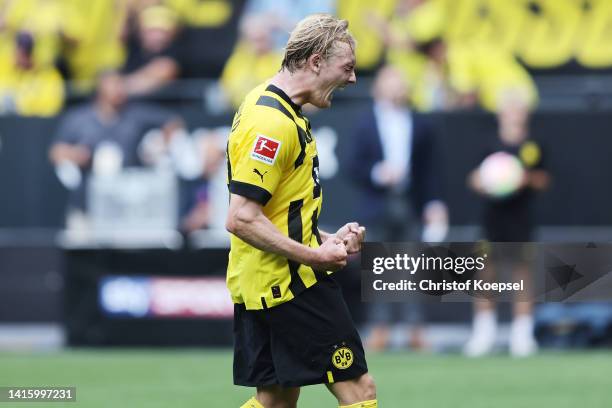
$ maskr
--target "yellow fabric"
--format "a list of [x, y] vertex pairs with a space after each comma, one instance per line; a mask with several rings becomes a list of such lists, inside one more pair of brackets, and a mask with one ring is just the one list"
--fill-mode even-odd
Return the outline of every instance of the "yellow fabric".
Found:
[[367, 400], [369, 401], [365, 401], [349, 405], [343, 406], [339, 406], [339, 408], [377, 408], [377, 400]]
[[160, 5], [152, 5], [141, 10], [138, 17], [138, 23], [140, 27], [151, 28], [158, 28], [164, 30], [171, 30], [177, 27], [178, 19], [175, 11], [171, 8]]
[[443, 1], [435, 0], [425, 2], [415, 8], [403, 18], [393, 17], [391, 24], [395, 25], [398, 20], [404, 20], [405, 28], [406, 32], [411, 38], [420, 43], [426, 42], [436, 38], [440, 37], [444, 34], [447, 17]]
[[578, 40], [576, 43], [576, 59], [584, 66], [590, 68], [602, 68], [612, 66], [612, 32], [609, 28], [612, 24], [612, 2], [608, 0], [591, 0], [592, 7], [590, 11], [584, 13], [580, 29], [578, 31]]
[[331, 371], [327, 371], [327, 375], [328, 383], [330, 384], [334, 383], [333, 373]]
[[[56, 115], [62, 109], [64, 98], [64, 90], [63, 81], [58, 71], [53, 66], [41, 67], [35, 67], [29, 70], [23, 70], [16, 67], [13, 57], [5, 54], [0, 63], [0, 111], [14, 110], [18, 115], [27, 116], [40, 116], [44, 117]], [[7, 106], [8, 103], [15, 106]]]
[[521, 161], [526, 168], [533, 168], [541, 166], [541, 150], [538, 144], [534, 141], [529, 140], [523, 143], [520, 147], [519, 152], [519, 156]]
[[74, 31], [68, 20], [65, 18], [66, 10], [61, 0], [14, 0], [5, 2], [4, 18], [7, 30], [14, 33], [24, 30], [30, 32], [33, 36], [35, 41], [34, 54], [34, 60], [37, 66], [44, 66], [53, 64], [55, 59], [59, 53], [61, 45], [60, 32], [73, 38]]
[[282, 55], [276, 52], [272, 52], [262, 55], [256, 55], [246, 42], [239, 42], [235, 48], [232, 54], [226, 63], [221, 76], [221, 85], [233, 107], [236, 108], [241, 104], [246, 94], [256, 86], [270, 77], [278, 70], [282, 60]]
[[[229, 180], [230, 190], [235, 192], [235, 188], [245, 188], [271, 197], [263, 207], [263, 214], [283, 233], [290, 237], [301, 232], [301, 243], [318, 248], [317, 233], [313, 231], [321, 210], [322, 196], [318, 182], [318, 161], [316, 143], [310, 132], [308, 121], [279, 96], [266, 90], [268, 83], [263, 83], [248, 94], [235, 116], [228, 143]], [[313, 268], [298, 264], [297, 271], [292, 278], [288, 260], [282, 256], [260, 251], [232, 234], [227, 276], [227, 284], [234, 303], [244, 303], [249, 310], [263, 308], [262, 297], [267, 307], [272, 307], [292, 299], [301, 289], [311, 287], [317, 280]], [[271, 140], [275, 143], [280, 143], [273, 162], [269, 164], [257, 159], [255, 151], [261, 141], [260, 136]], [[281, 110], [259, 104], [260, 97], [281, 105], [291, 118], [287, 117]], [[302, 150], [296, 123], [305, 135], [303, 163], [299, 164], [297, 160]], [[290, 213], [291, 203], [302, 199], [302, 206]]]
[[526, 17], [525, 4], [520, 0], [513, 1], [501, 0], [435, 0], [445, 11], [446, 18], [445, 23], [446, 28], [445, 38], [449, 43], [458, 44], [487, 44], [512, 51], [516, 45]]
[[186, 25], [198, 27], [219, 27], [227, 23], [232, 13], [232, 5], [230, 1], [226, 0], [166, 0], [165, 4], [175, 10], [181, 19]]
[[65, 18], [72, 20], [70, 24], [77, 33], [78, 41], [74, 46], [69, 48], [65, 53], [72, 77], [76, 82], [77, 89], [83, 91], [92, 90], [95, 84], [95, 78], [101, 71], [120, 68], [125, 59], [126, 52], [120, 37], [123, 23], [127, 15], [127, 8], [128, 2], [121, 0], [63, 0], [68, 11]]
[[[445, 86], [444, 73], [437, 70], [433, 62], [429, 61], [427, 57], [421, 53], [408, 47], [401, 39], [415, 38], [420, 42], [426, 42], [441, 36], [444, 28], [436, 25], [436, 21], [442, 22], [441, 8], [432, 8], [424, 9], [420, 7], [407, 16], [396, 16], [390, 22], [390, 28], [392, 36], [400, 41], [393, 41], [387, 52], [386, 61], [402, 72], [410, 88], [410, 97], [412, 106], [419, 111], [428, 111], [443, 108], [446, 102], [439, 97], [444, 94], [441, 88]], [[420, 16], [428, 16], [421, 21]], [[431, 3], [423, 3], [427, 5]]]
[[239, 408], [265, 408], [262, 404], [257, 401], [255, 397], [250, 398], [245, 404], [244, 404]]
[[373, 69], [381, 61], [384, 50], [384, 45], [380, 29], [376, 27], [376, 20], [380, 20], [384, 22], [388, 21], [392, 14], [396, 6], [397, 0], [381, 0], [377, 1], [361, 0], [339, 0], [337, 4], [337, 15], [341, 18], [349, 21], [349, 29], [356, 40], [358, 45], [356, 49], [356, 63], [358, 69]]
[[466, 47], [454, 46], [449, 48], [449, 71], [451, 86], [460, 94], [476, 93], [482, 107], [490, 111], [496, 111], [505, 94], [509, 92], [520, 93], [524, 96], [531, 107], [535, 106], [537, 102], [537, 89], [530, 75], [514, 58], [511, 54], [506, 51], [493, 47], [482, 46], [478, 47]]
[[546, 0], [529, 0], [540, 8], [541, 14], [535, 14], [525, 7], [526, 23], [521, 32], [521, 37], [517, 50], [519, 55], [529, 66], [537, 68], [551, 68], [565, 64], [573, 57], [578, 28], [580, 27], [582, 2], [572, 1]]

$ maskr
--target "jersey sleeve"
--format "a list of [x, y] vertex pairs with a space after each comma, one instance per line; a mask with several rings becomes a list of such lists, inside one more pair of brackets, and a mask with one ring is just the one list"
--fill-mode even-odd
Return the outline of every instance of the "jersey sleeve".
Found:
[[[297, 131], [294, 123], [280, 116], [276, 119], [270, 115], [260, 115], [252, 124], [244, 123], [237, 129], [235, 137], [230, 137], [230, 143], [228, 147], [229, 154], [231, 178], [229, 182], [229, 188], [231, 193], [246, 197], [264, 205], [271, 199], [283, 175], [295, 159], [294, 154], [296, 146]], [[243, 117], [241, 121], [248, 122]]]

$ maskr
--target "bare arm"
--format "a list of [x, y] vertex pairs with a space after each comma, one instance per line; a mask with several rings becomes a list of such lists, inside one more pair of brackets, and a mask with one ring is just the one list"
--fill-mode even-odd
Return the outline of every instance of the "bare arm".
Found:
[[479, 174], [478, 169], [474, 169], [476, 170], [471, 171], [468, 176], [467, 181], [468, 186], [474, 191], [479, 194], [485, 194], [484, 189], [483, 189]]
[[254, 247], [263, 251], [277, 254], [302, 264], [308, 265], [319, 270], [337, 270], [346, 265], [347, 252], [341, 239], [326, 240], [320, 248], [311, 248], [296, 241], [282, 234], [278, 229], [264, 214], [261, 205], [254, 201], [239, 195], [231, 194], [230, 203], [226, 225], [228, 231]]
[[539, 169], [535, 169], [528, 172], [526, 179], [526, 184], [530, 187], [536, 190], [541, 191], [547, 189], [550, 183], [550, 176], [548, 172], [544, 170]]
[[329, 238], [335, 235], [334, 234], [326, 232], [320, 229], [318, 230], [321, 238], [322, 242], [326, 242], [328, 238]]
[[49, 153], [49, 158], [55, 166], [64, 161], [72, 161], [80, 167], [86, 167], [91, 158], [91, 154], [90, 149], [82, 145], [75, 145], [67, 143], [59, 142], [53, 145]]
[[143, 67], [132, 73], [126, 76], [126, 90], [129, 95], [143, 95], [154, 91], [173, 80], [178, 76], [179, 69], [178, 65], [173, 59], [166, 57], [158, 57]]

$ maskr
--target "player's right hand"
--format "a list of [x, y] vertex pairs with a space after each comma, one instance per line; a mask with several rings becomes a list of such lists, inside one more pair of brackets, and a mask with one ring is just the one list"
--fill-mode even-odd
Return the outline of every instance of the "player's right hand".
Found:
[[346, 248], [342, 240], [336, 237], [329, 237], [320, 247], [316, 249], [316, 256], [314, 261], [311, 265], [315, 270], [330, 271], [336, 271], [347, 265], [347, 256], [348, 256]]

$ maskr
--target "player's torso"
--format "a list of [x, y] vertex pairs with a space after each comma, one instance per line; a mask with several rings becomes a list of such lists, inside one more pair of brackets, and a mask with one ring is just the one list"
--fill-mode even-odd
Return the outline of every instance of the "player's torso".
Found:
[[[273, 195], [263, 207], [263, 213], [283, 234], [312, 248], [319, 245], [317, 222], [321, 210], [322, 190], [319, 181], [317, 148], [307, 119], [270, 93], [265, 91], [265, 87], [259, 87], [247, 98], [235, 117], [228, 143], [228, 180], [233, 177], [232, 171], [241, 165], [239, 161], [249, 157], [252, 169], [248, 169], [250, 184], [265, 183], [270, 171], [270, 162], [276, 159], [276, 150], [288, 155]], [[291, 299], [295, 295], [316, 282], [316, 273], [309, 267], [289, 262], [286, 258], [258, 250], [232, 235], [228, 282], [234, 301], [246, 302], [248, 308], [260, 309], [263, 295], [267, 308]], [[249, 137], [258, 121], [284, 121], [277, 130], [284, 133], [255, 134], [255, 140]], [[268, 95], [276, 100], [265, 99], [270, 106], [262, 106], [260, 95]], [[277, 108], [284, 109], [285, 113], [281, 114]], [[289, 117], [287, 113], [291, 114], [292, 122], [288, 122]], [[242, 298], [236, 297], [239, 292]]]

